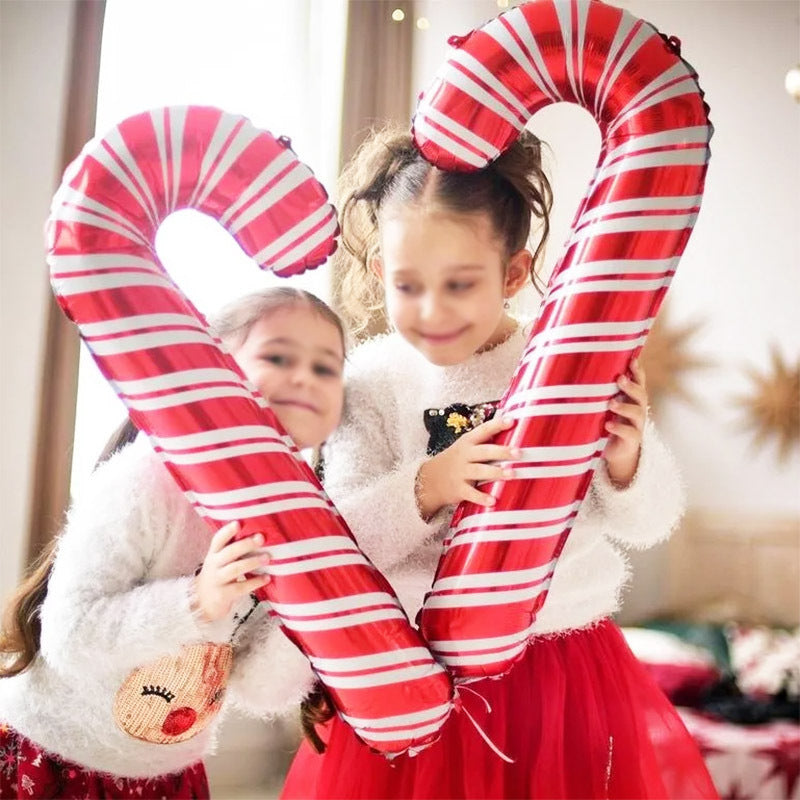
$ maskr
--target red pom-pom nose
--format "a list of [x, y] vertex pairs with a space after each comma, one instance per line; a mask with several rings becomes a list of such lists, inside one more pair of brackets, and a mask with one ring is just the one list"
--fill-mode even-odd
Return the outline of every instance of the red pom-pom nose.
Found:
[[190, 729], [197, 719], [197, 714], [195, 710], [190, 707], [181, 707], [170, 712], [167, 716], [162, 726], [162, 732], [167, 735], [172, 736], [180, 735]]

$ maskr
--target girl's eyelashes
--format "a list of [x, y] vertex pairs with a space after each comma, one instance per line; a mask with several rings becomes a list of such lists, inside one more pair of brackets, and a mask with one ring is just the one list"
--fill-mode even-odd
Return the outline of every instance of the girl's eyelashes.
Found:
[[455, 292], [463, 292], [467, 291], [471, 289], [475, 286], [475, 282], [451, 281], [447, 285], [448, 290]]
[[314, 373], [323, 377], [339, 377], [341, 373], [340, 371], [329, 366], [325, 364], [320, 363], [313, 366]]
[[262, 360], [266, 361], [280, 367], [287, 367], [291, 365], [291, 358], [287, 355], [275, 353], [261, 355]]

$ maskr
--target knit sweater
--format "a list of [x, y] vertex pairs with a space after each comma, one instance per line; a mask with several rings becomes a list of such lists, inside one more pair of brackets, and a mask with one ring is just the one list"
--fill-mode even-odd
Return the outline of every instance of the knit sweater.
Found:
[[[326, 490], [348, 523], [363, 551], [391, 582], [411, 620], [415, 618], [434, 575], [453, 508], [442, 509], [430, 522], [422, 519], [416, 506], [414, 484], [419, 466], [426, 458], [428, 436], [424, 423], [424, 410], [463, 402], [470, 405], [499, 399], [507, 388], [524, 348], [529, 328], [521, 324], [507, 341], [458, 365], [441, 367], [433, 365], [396, 333], [369, 340], [354, 351], [348, 362], [346, 407], [343, 422], [331, 439], [326, 462]], [[603, 461], [597, 470], [557, 564], [547, 598], [535, 621], [534, 632], [541, 635], [581, 628], [617, 612], [630, 571], [624, 547], [645, 548], [668, 537], [682, 515], [685, 495], [674, 461], [649, 419], [645, 427], [637, 472], [628, 488], [620, 490], [612, 486]]]
[[[98, 468], [69, 512], [41, 613], [41, 652], [24, 673], [0, 680], [0, 719], [50, 753], [79, 764], [89, 770], [123, 777], [150, 777], [180, 771], [213, 751], [216, 726], [230, 703], [261, 717], [295, 708], [312, 682], [305, 657], [285, 638], [262, 604], [240, 627], [233, 615], [243, 616], [253, 605], [248, 597], [226, 618], [212, 624], [201, 621], [190, 607], [191, 577], [205, 558], [213, 531], [195, 512], [143, 435], [138, 440]], [[134, 669], [182, 651], [183, 646], [209, 642], [226, 645], [234, 633], [232, 666], [220, 712], [201, 730], [186, 740], [157, 743], [137, 738], [118, 724], [120, 709], [114, 707], [118, 692]], [[166, 706], [172, 686], [165, 683], [159, 696], [144, 698]], [[144, 679], [132, 686], [134, 704], [145, 692]]]

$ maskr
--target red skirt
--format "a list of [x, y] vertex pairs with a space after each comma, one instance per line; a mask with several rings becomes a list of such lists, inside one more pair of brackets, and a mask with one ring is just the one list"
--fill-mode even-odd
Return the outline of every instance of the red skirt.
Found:
[[207, 800], [210, 796], [204, 765], [199, 762], [179, 773], [153, 778], [125, 778], [89, 771], [79, 765], [66, 761], [46, 752], [11, 728], [0, 723], [0, 798], [23, 800], [58, 798], [65, 800], [83, 800], [87, 798], [135, 798], [139, 800], [150, 798], [174, 798], [178, 800]]
[[482, 701], [468, 691], [460, 692], [462, 703], [498, 748], [514, 761], [510, 765], [493, 752], [464, 713], [453, 712], [443, 727], [440, 740], [414, 757], [402, 756], [390, 760], [369, 750], [337, 716], [320, 733], [328, 743], [326, 753], [318, 756], [304, 740], [292, 765], [282, 793], [283, 800], [318, 798], [641, 798], [718, 798], [696, 745], [671, 704], [632, 653], [617, 625], [605, 620], [592, 628], [533, 640], [520, 660], [504, 678], [470, 684], [492, 707], [488, 713]]

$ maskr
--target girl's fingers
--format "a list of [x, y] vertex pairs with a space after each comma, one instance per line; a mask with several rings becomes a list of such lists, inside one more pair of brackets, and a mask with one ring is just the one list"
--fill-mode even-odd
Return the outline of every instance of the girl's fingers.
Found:
[[252, 572], [265, 569], [269, 563], [269, 557], [265, 555], [258, 555], [240, 559], [225, 566], [219, 571], [220, 578], [223, 583], [227, 583], [238, 580], [240, 577]]
[[496, 465], [480, 464], [472, 464], [468, 472], [468, 480], [478, 482], [498, 481], [513, 478], [514, 474], [513, 470], [509, 468], [504, 468]]
[[607, 421], [605, 425], [606, 430], [623, 440], [632, 444], [639, 444], [641, 441], [641, 435], [638, 429], [632, 425], [625, 423], [611, 421]]
[[209, 548], [209, 553], [218, 553], [240, 532], [241, 524], [236, 520], [225, 525], [215, 533], [211, 540]]
[[646, 375], [639, 358], [637, 356], [631, 363], [631, 371], [635, 381], [644, 389], [646, 390]]
[[467, 501], [479, 506], [486, 507], [491, 507], [495, 505], [496, 500], [492, 495], [482, 492], [475, 488], [469, 485], [465, 485], [462, 497], [462, 500]]
[[224, 547], [220, 554], [220, 561], [221, 565], [229, 564], [236, 561], [244, 556], [259, 550], [264, 545], [264, 538], [262, 534], [257, 533], [252, 536], [234, 542]]
[[470, 454], [470, 461], [474, 463], [483, 463], [497, 461], [515, 461], [521, 459], [521, 452], [519, 448], [512, 448], [499, 445], [485, 444], [475, 445]]
[[486, 442], [501, 432], [509, 429], [513, 426], [515, 422], [512, 418], [504, 416], [500, 416], [483, 423], [464, 435], [462, 438], [474, 444]]
[[643, 407], [637, 404], [627, 403], [615, 399], [610, 402], [610, 410], [619, 416], [625, 418], [640, 431], [644, 428], [645, 414]]
[[647, 406], [647, 394], [644, 386], [623, 375], [618, 379], [617, 384], [624, 394], [642, 406]]

